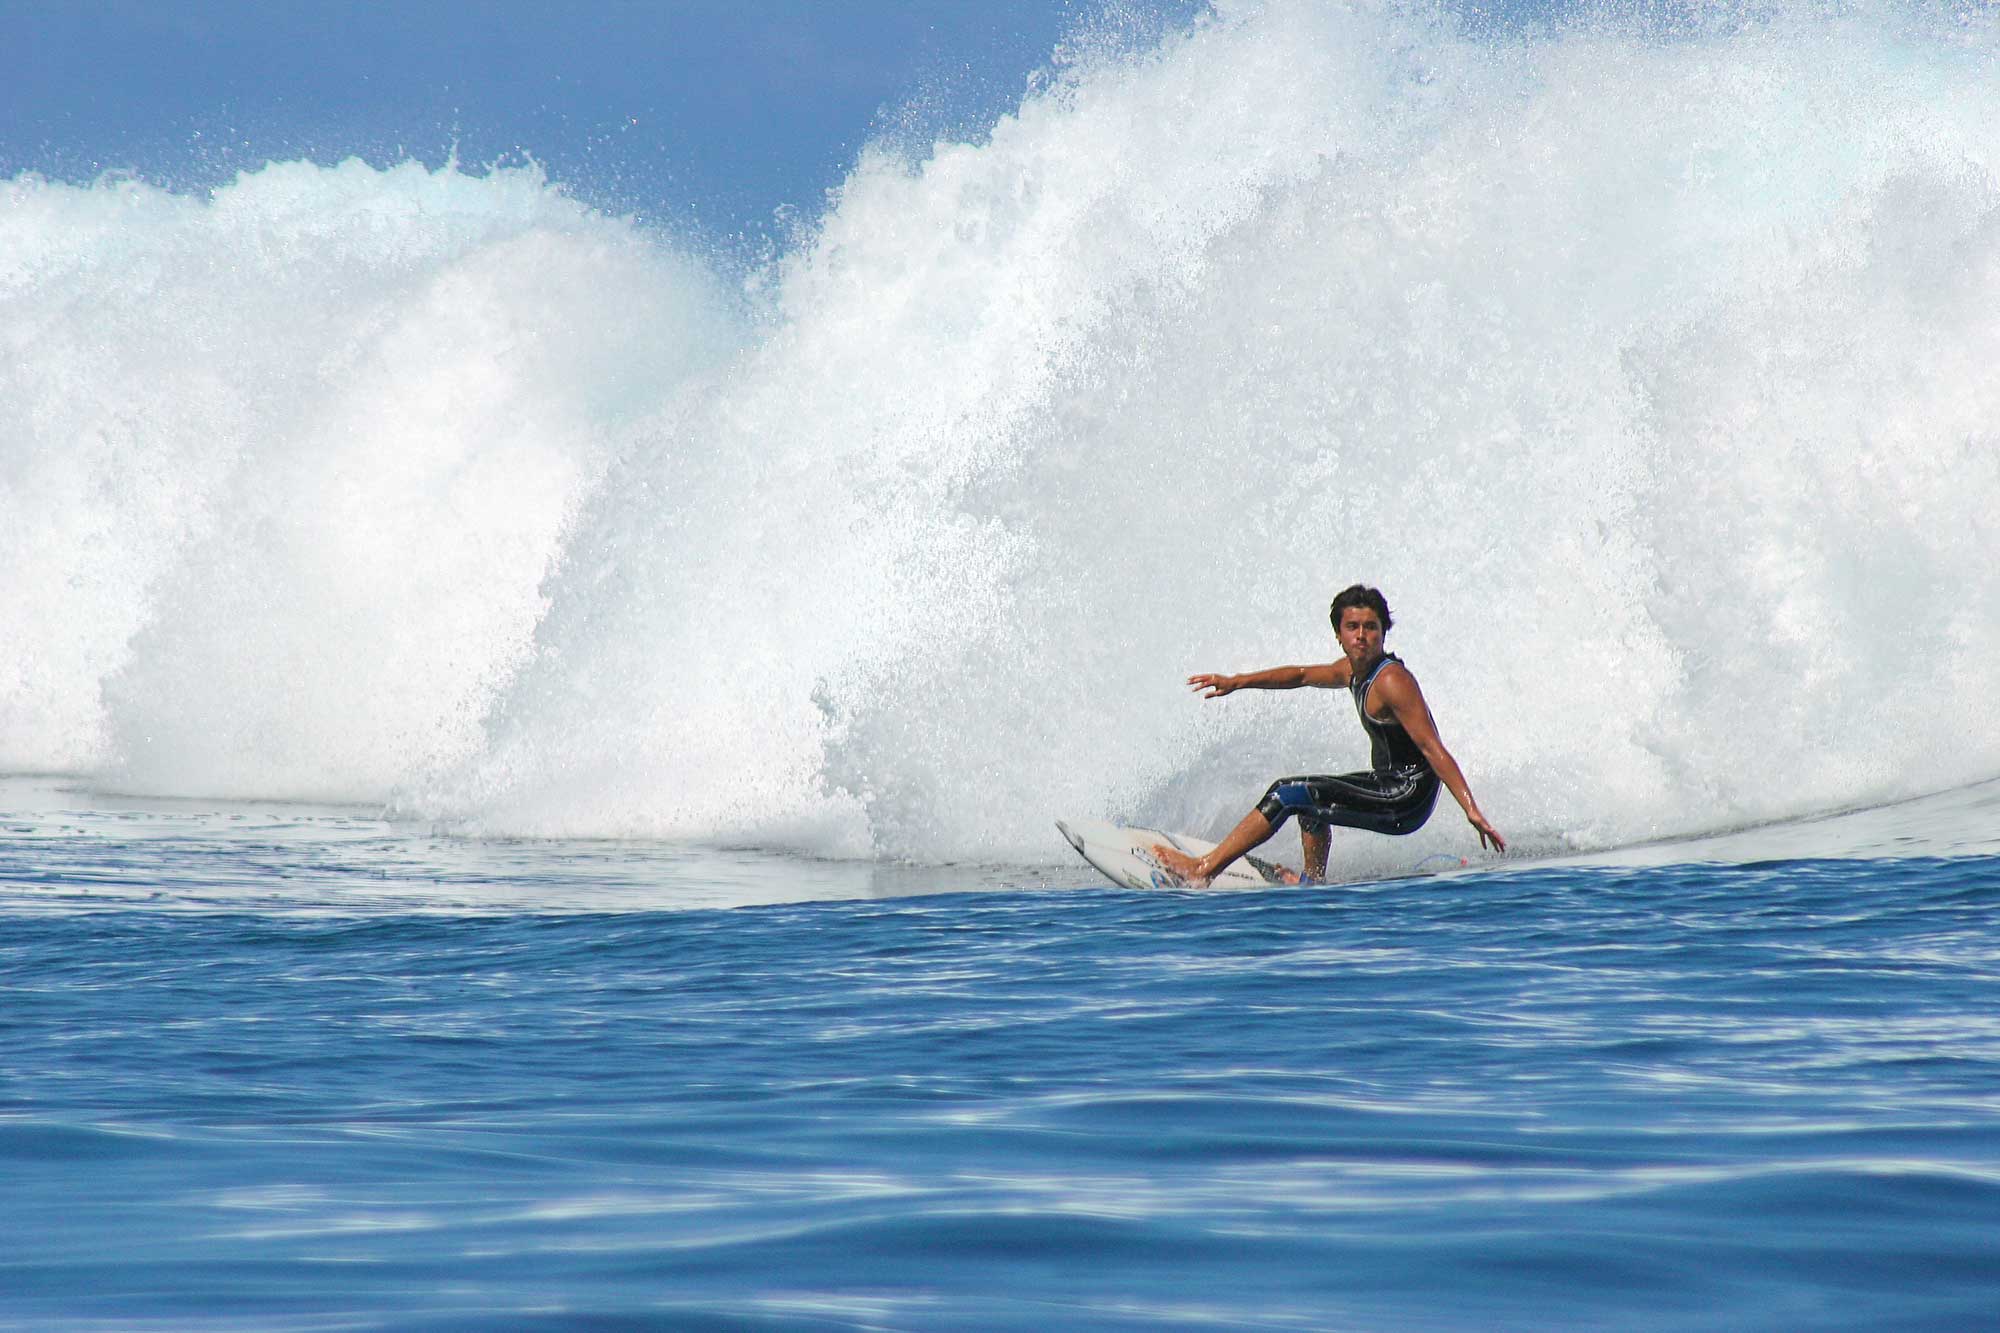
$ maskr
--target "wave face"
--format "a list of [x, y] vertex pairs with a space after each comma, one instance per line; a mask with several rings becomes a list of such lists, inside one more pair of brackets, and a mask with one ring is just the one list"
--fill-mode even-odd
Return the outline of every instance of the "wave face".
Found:
[[[1473, 35], [1428, 12], [1280, 4], [1227, 8], [1145, 52], [1072, 59], [977, 144], [942, 143], [920, 160], [871, 149], [814, 230], [738, 291], [721, 264], [573, 203], [534, 172], [276, 164], [197, 200], [126, 182], [8, 184], [0, 227], [0, 445], [8, 482], [0, 497], [0, 766], [89, 773], [133, 791], [361, 799], [476, 832], [668, 837], [914, 860], [1046, 858], [1053, 814], [1113, 815], [1199, 830], [1231, 822], [1275, 773], [1360, 766], [1366, 751], [1341, 694], [1188, 697], [1185, 675], [1332, 657], [1325, 603], [1351, 580], [1383, 586], [1443, 731], [1495, 821], [1527, 846], [1609, 845], [1928, 791], [2000, 772], [2000, 560], [2000, 142], [1994, 30], [1874, 8], [1772, 14], [1664, 33], [1585, 25], [1538, 37]], [[1395, 858], [1465, 841], [1448, 811]]]

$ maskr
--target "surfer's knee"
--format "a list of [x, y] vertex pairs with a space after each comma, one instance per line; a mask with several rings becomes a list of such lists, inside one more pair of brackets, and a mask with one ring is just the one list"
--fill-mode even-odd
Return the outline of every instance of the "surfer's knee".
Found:
[[1310, 804], [1310, 799], [1304, 783], [1295, 780], [1281, 778], [1270, 786], [1256, 807], [1257, 813], [1261, 814], [1274, 832], [1300, 806]]

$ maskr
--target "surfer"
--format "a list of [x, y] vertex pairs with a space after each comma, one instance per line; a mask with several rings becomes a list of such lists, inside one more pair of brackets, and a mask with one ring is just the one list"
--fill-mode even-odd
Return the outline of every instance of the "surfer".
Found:
[[1371, 746], [1371, 770], [1347, 775], [1286, 777], [1273, 783], [1257, 806], [1207, 855], [1197, 858], [1163, 844], [1151, 849], [1162, 867], [1192, 886], [1203, 887], [1222, 869], [1272, 836], [1288, 817], [1299, 817], [1306, 880], [1323, 880], [1333, 825], [1400, 836], [1414, 832], [1430, 818], [1440, 785], [1450, 791], [1485, 846], [1504, 852], [1505, 842], [1478, 807], [1454, 758], [1443, 744], [1416, 679], [1398, 657], [1384, 650], [1384, 637], [1393, 623], [1386, 600], [1377, 589], [1357, 584], [1340, 591], [1329, 612], [1343, 657], [1329, 664], [1278, 667], [1240, 675], [1204, 673], [1190, 677], [1187, 684], [1207, 699], [1219, 698], [1241, 689], [1348, 688]]

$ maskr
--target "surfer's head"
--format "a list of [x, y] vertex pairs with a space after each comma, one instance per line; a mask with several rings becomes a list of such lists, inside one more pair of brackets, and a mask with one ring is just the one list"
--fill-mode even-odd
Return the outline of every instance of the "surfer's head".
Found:
[[1351, 608], [1364, 608], [1374, 611], [1379, 618], [1382, 632], [1386, 634], [1393, 623], [1388, 605], [1382, 593], [1376, 588], [1356, 584], [1348, 587], [1336, 595], [1332, 602], [1330, 610], [1330, 621], [1337, 632], [1340, 627], [1343, 612]]

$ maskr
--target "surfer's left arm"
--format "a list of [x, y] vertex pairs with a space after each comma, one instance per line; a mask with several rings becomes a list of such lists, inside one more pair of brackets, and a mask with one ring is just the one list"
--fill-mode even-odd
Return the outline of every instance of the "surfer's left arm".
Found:
[[1505, 852], [1505, 841], [1480, 810], [1457, 763], [1440, 738], [1426, 701], [1413, 675], [1398, 664], [1384, 671], [1371, 691], [1382, 696], [1404, 731], [1416, 745], [1462, 809], [1477, 833], [1483, 849], [1490, 843], [1493, 850]]

